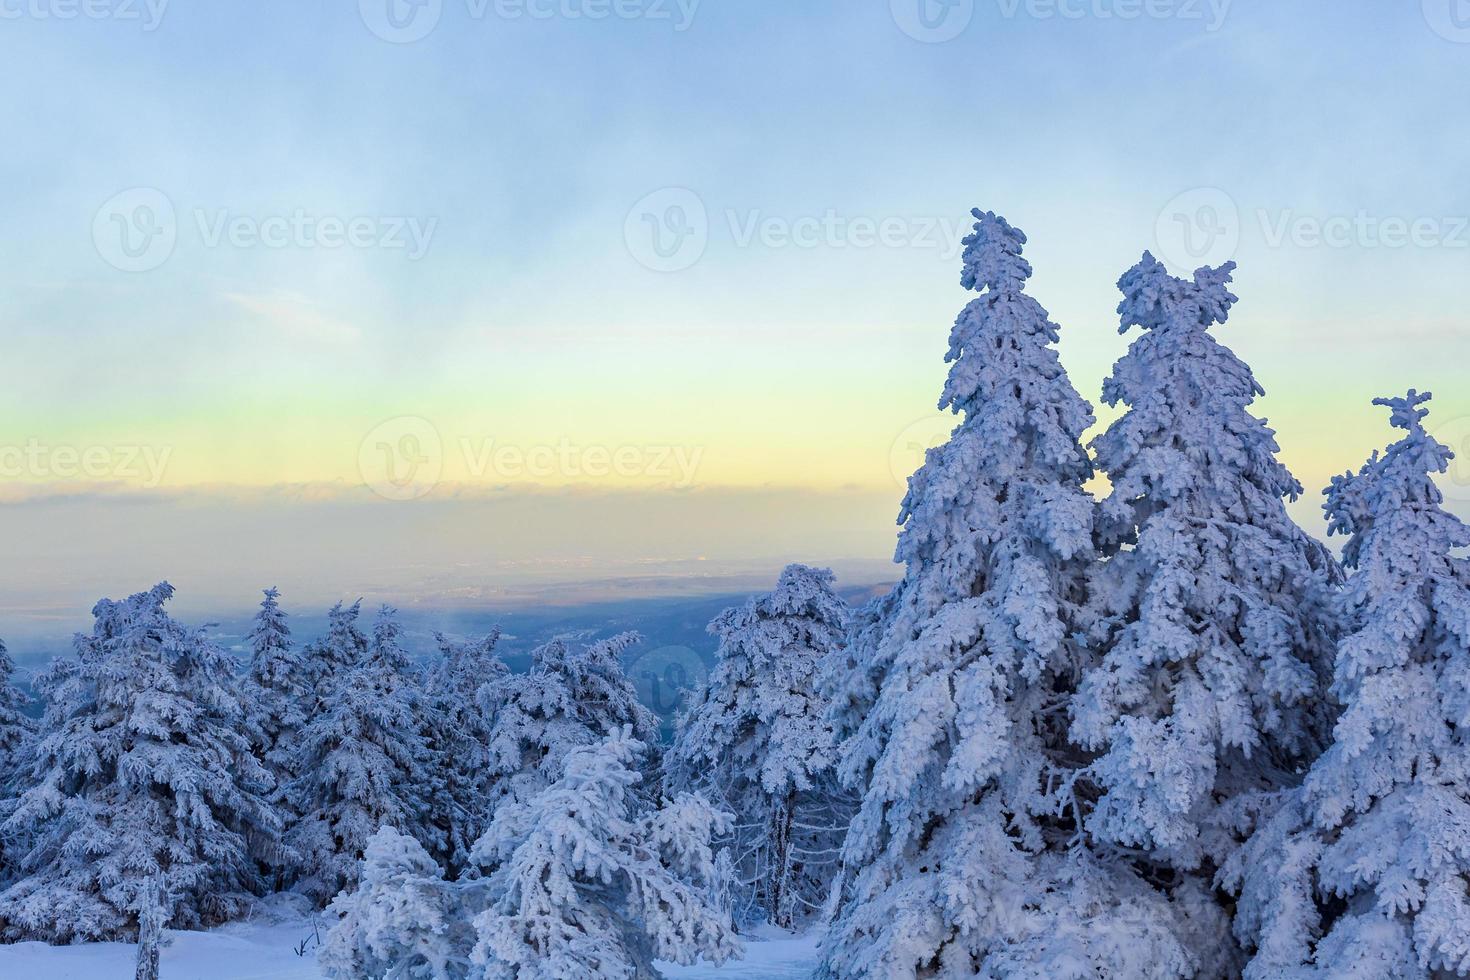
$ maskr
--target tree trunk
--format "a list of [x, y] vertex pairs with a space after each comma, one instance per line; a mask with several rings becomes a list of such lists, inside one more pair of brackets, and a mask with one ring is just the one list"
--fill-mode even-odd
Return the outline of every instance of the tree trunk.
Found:
[[789, 906], [789, 890], [791, 871], [791, 839], [795, 797], [794, 791], [788, 795], [774, 816], [773, 841], [775, 872], [771, 887], [771, 923], [785, 930], [793, 927], [795, 916]]
[[146, 912], [140, 919], [138, 950], [135, 980], [159, 980], [159, 969], [161, 930], [158, 926], [158, 919], [156, 915]]
[[135, 980], [159, 980], [160, 962], [160, 949], [163, 929], [167, 916], [164, 909], [163, 889], [160, 884], [154, 904], [140, 911], [138, 918], [138, 951], [135, 976]]

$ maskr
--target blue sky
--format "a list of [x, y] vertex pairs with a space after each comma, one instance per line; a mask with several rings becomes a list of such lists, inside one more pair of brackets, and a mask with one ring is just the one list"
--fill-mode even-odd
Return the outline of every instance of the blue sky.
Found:
[[[1402, 3], [1169, 0], [922, 0], [943, 42], [916, 39], [918, 0], [783, 3], [675, 0], [448, 0], [394, 10], [422, 39], [394, 44], [380, 37], [389, 0], [323, 3], [90, 0], [95, 18], [66, 16], [80, 0], [0, 0], [0, 124], [8, 232], [0, 242], [0, 327], [8, 341], [1, 444], [107, 450], [111, 462], [80, 478], [53, 460], [24, 468], [0, 519], [30, 544], [27, 583], [67, 597], [98, 586], [124, 592], [172, 561], [199, 569], [182, 588], [224, 591], [206, 559], [165, 527], [184, 511], [154, 503], [186, 497], [211, 516], [201, 540], [254, 553], [275, 527], [330, 526], [345, 552], [369, 547], [382, 515], [358, 501], [373, 446], [422, 446], [371, 435], [399, 418], [428, 420], [439, 439], [431, 489], [395, 514], [426, 567], [443, 571], [489, 551], [512, 563], [572, 552], [606, 572], [625, 559], [882, 560], [891, 545], [907, 433], [932, 427], [948, 325], [963, 302], [953, 239], [971, 205], [999, 210], [1030, 234], [1035, 293], [1063, 327], [1063, 360], [1089, 400], [1127, 341], [1116, 334], [1114, 281], [1148, 247], [1180, 271], [1195, 258], [1238, 259], [1239, 310], [1220, 336], [1250, 362], [1270, 394], [1261, 404], [1310, 497], [1297, 511], [1312, 522], [1317, 488], [1389, 437], [1373, 395], [1431, 387], [1444, 439], [1470, 450], [1466, 276], [1470, 260], [1470, 8], [1461, 0]], [[479, 538], [472, 557], [454, 519], [525, 524], [529, 499], [573, 488], [589, 500], [554, 523], [575, 543]], [[629, 470], [472, 464], [490, 443], [526, 454], [557, 445], [638, 450]], [[674, 493], [741, 533], [644, 523], [641, 538], [611, 533], [628, 500]], [[661, 271], [634, 205], [652, 200], [651, 219], [693, 218], [704, 246]], [[78, 507], [99, 525], [77, 553], [99, 571], [84, 587], [43, 545], [73, 527]], [[132, 258], [109, 236], [168, 207], [168, 247]], [[118, 539], [127, 494], [154, 495], [131, 553]], [[699, 453], [689, 480], [653, 460], [669, 446]], [[158, 477], [122, 461], [127, 448], [167, 452]], [[804, 506], [844, 516], [808, 533], [788, 520]], [[1447, 480], [1455, 500], [1470, 500], [1470, 466]], [[356, 224], [357, 243], [331, 245], [332, 227]], [[494, 491], [517, 500], [486, 515], [481, 497]], [[269, 548], [237, 573], [269, 575]], [[341, 507], [321, 522], [302, 509]]]

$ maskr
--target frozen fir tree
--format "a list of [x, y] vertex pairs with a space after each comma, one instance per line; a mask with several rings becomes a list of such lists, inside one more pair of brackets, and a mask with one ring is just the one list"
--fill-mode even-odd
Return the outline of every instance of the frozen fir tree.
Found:
[[312, 697], [304, 656], [293, 646], [286, 613], [279, 606], [279, 590], [271, 588], [266, 590], [247, 640], [250, 658], [247, 674], [247, 695], [246, 726], [255, 751], [273, 771], [284, 772], [293, 738], [303, 724]]
[[833, 590], [832, 572], [794, 564], [784, 570], [774, 591], [722, 613], [708, 627], [720, 640], [717, 663], [708, 682], [682, 716], [666, 764], [671, 788], [696, 791], [737, 816], [734, 834], [722, 844], [733, 849], [741, 919], [764, 919], [788, 929], [820, 912], [834, 874], [851, 807], [834, 776], [835, 753], [826, 700], [815, 688], [818, 665], [841, 645], [848, 609]]
[[1073, 703], [1073, 739], [1099, 754], [1073, 796], [1091, 838], [1105, 846], [1136, 849], [1153, 865], [1182, 871], [1217, 866], [1229, 849], [1215, 818], [1217, 805], [1240, 794], [1282, 785], [1318, 752], [1331, 720], [1318, 695], [1330, 667], [1332, 635], [1325, 601], [1339, 573], [1331, 556], [1292, 522], [1283, 504], [1302, 489], [1280, 461], [1273, 431], [1247, 410], [1263, 391], [1244, 362], [1210, 335], [1209, 327], [1225, 322], [1237, 298], [1227, 289], [1235, 264], [1198, 270], [1190, 280], [1173, 277], [1149, 253], [1121, 278], [1121, 331], [1142, 330], [1104, 385], [1104, 401], [1128, 410], [1094, 442], [1098, 466], [1112, 485], [1098, 509], [1104, 558], [1093, 583], [1101, 662], [1089, 671]]
[[729, 831], [730, 815], [716, 812], [699, 796], [683, 795], [657, 809], [644, 810], [638, 802], [639, 758], [646, 749], [626, 728], [608, 739], [568, 751], [557, 782], [527, 801], [502, 805], [476, 850], [479, 862], [494, 869], [488, 883], [488, 905], [473, 919], [478, 941], [472, 953], [486, 980], [561, 980], [572, 977], [642, 980], [659, 977], [654, 959], [688, 965], [701, 958], [719, 965], [740, 951], [728, 915], [710, 899], [716, 871], [710, 838]]
[[1375, 453], [1358, 474], [1334, 478], [1326, 504], [1330, 532], [1349, 535], [1343, 559], [1352, 572], [1341, 598], [1344, 634], [1338, 644], [1331, 693], [1342, 706], [1331, 746], [1316, 760], [1301, 787], [1241, 809], [1259, 823], [1252, 838], [1222, 871], [1221, 880], [1242, 892], [1235, 930], [1256, 953], [1246, 972], [1249, 978], [1442, 977], [1470, 973], [1470, 696], [1470, 558], [1470, 528], [1446, 511], [1432, 475], [1444, 473], [1455, 455], [1425, 431], [1428, 396], [1411, 390], [1404, 398], [1378, 399], [1405, 435], [1382, 455]]
[[32, 700], [14, 684], [15, 665], [4, 643], [0, 640], [0, 788], [11, 788], [15, 786], [19, 768], [23, 761], [25, 750], [36, 727], [34, 721], [24, 712]]
[[[285, 787], [295, 775], [294, 766], [298, 738], [314, 699], [305, 657], [293, 644], [286, 614], [279, 606], [279, 590], [271, 588], [266, 590], [247, 641], [250, 656], [245, 685], [245, 729], [256, 755], [271, 773], [277, 786], [272, 802], [285, 809]], [[284, 872], [284, 858], [276, 869]]]
[[[286, 837], [301, 862], [300, 890], [323, 904], [356, 881], [359, 861], [371, 836], [384, 825], [422, 840], [430, 836], [427, 820], [431, 782], [426, 770], [427, 752], [421, 729], [420, 696], [408, 654], [402, 647], [395, 611], [384, 605], [375, 621], [372, 637], [357, 663], [340, 663], [319, 690], [319, 708], [302, 730], [295, 777], [286, 794], [294, 812], [300, 815]], [[349, 638], [357, 630], [346, 615], [333, 624], [332, 632]], [[350, 648], [332, 645], [334, 658]]]
[[[4, 643], [0, 641], [0, 801], [7, 800], [25, 789], [26, 785], [22, 770], [36, 730], [34, 720], [24, 712], [32, 700], [13, 683], [15, 666]], [[14, 870], [15, 846], [7, 841], [4, 832], [0, 829], [0, 887], [8, 882]], [[4, 804], [0, 802], [0, 814], [4, 813]]]
[[305, 652], [306, 675], [316, 696], [315, 703], [319, 709], [325, 691], [334, 683], [334, 677], [342, 668], [354, 666], [361, 662], [368, 650], [368, 639], [357, 625], [361, 611], [361, 599], [348, 606], [339, 601], [328, 611], [328, 633], [312, 643]]
[[965, 240], [963, 285], [980, 293], [960, 314], [951, 335], [948, 378], [940, 404], [963, 416], [947, 444], [929, 451], [903, 502], [897, 559], [906, 566], [901, 584], [858, 617], [849, 646], [829, 676], [842, 744], [842, 774], [865, 794], [844, 848], [844, 875], [821, 969], [825, 977], [872, 980], [942, 976], [1182, 976], [1204, 971], [1202, 959], [1224, 922], [1204, 888], [1190, 886], [1166, 896], [1112, 855], [1095, 855], [1083, 845], [1072, 806], [1057, 813], [1058, 793], [1089, 760], [1068, 738], [1068, 706], [1090, 657], [1076, 635], [1085, 622], [1086, 579], [1094, 559], [1093, 499], [1082, 488], [1093, 472], [1080, 438], [1093, 420], [1090, 408], [1072, 387], [1055, 351], [1059, 329], [1024, 288], [1032, 270], [1021, 254], [1027, 238], [1001, 217], [977, 211], [974, 233]]
[[637, 633], [624, 633], [586, 646], [560, 637], [534, 650], [528, 673], [507, 675], [480, 688], [482, 707], [494, 716], [488, 743], [492, 798], [489, 813], [507, 801], [526, 802], [560, 777], [562, 761], [572, 749], [591, 745], [629, 726], [637, 739], [651, 745], [659, 738], [657, 718], [638, 701], [636, 690], [622, 668], [619, 655], [642, 639]]
[[324, 974], [337, 980], [460, 980], [469, 976], [469, 954], [476, 940], [458, 888], [444, 880], [442, 870], [415, 839], [385, 826], [368, 841], [356, 890], [339, 894], [326, 911], [331, 925], [318, 952], [318, 962]]
[[237, 916], [257, 882], [249, 844], [250, 836], [275, 834], [278, 820], [264, 796], [271, 778], [251, 755], [235, 688], [234, 663], [206, 634], [179, 626], [163, 609], [174, 589], [166, 583], [120, 602], [104, 599], [95, 606], [93, 632], [76, 637], [74, 656], [59, 658], [37, 681], [46, 705], [42, 731], [29, 760], [28, 786], [8, 815], [3, 829], [19, 841], [22, 878], [0, 895], [0, 916], [8, 938], [62, 941], [139, 938], [139, 977], [156, 977], [159, 939], [164, 926], [199, 927]]
[[500, 636], [498, 628], [478, 641], [464, 642], [436, 634], [441, 657], [431, 670], [425, 684], [424, 711], [432, 784], [430, 821], [443, 845], [436, 857], [456, 876], [469, 868], [469, 851], [488, 825], [492, 806], [489, 746], [492, 738], [493, 714], [479, 696], [480, 687], [504, 679], [510, 671], [495, 653]]

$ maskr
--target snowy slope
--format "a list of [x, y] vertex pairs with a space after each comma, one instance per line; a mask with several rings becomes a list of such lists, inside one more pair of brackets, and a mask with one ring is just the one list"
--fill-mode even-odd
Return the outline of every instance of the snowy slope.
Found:
[[[312, 951], [299, 958], [292, 949], [313, 932], [309, 922], [293, 922], [285, 924], [241, 923], [206, 932], [171, 932], [162, 956], [162, 980], [322, 980]], [[0, 944], [0, 977], [54, 980], [125, 980], [133, 975], [134, 945], [107, 942], [55, 948], [39, 943]], [[746, 959], [722, 967], [664, 967], [668, 980], [792, 980], [809, 977], [816, 964], [817, 939], [772, 932], [747, 940]]]

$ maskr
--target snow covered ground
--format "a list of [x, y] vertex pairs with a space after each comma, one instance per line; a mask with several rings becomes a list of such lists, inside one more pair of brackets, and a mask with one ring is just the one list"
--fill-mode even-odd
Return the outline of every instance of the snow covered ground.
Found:
[[[313, 934], [311, 924], [298, 921], [281, 924], [241, 923], [206, 932], [169, 932], [170, 942], [162, 954], [162, 980], [320, 980], [322, 974], [316, 969], [314, 949], [299, 957], [292, 949]], [[123, 980], [132, 976], [135, 946], [108, 942], [55, 948], [39, 943], [0, 945], [0, 977], [46, 980]], [[745, 959], [720, 968], [668, 966], [664, 971], [669, 980], [784, 980], [809, 977], [816, 964], [816, 936], [793, 937], [773, 930], [747, 940]]]

